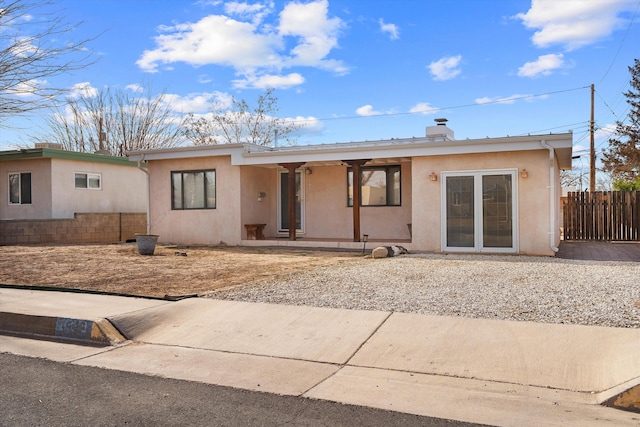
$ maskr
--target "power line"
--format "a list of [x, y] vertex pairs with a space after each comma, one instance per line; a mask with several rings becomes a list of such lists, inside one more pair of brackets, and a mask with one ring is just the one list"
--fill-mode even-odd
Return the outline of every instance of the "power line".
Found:
[[328, 121], [354, 119], [358, 119], [376, 117], [386, 117], [408, 115], [426, 114], [426, 112], [456, 109], [481, 106], [493, 104], [502, 104], [513, 101], [546, 96], [590, 88], [590, 85], [585, 86], [530, 95], [525, 95], [509, 98], [502, 98], [497, 100], [477, 103], [464, 104], [460, 105], [429, 109], [421, 111], [417, 111], [393, 113], [382, 113], [369, 115], [347, 116], [325, 118], [303, 119], [291, 120], [297, 123], [323, 121]]
[[607, 70], [602, 77], [598, 83], [599, 85], [604, 80], [610, 71], [616, 60], [621, 50], [633, 24], [638, 11], [640, 8], [640, 0], [639, 0], [637, 4], [634, 12], [626, 31], [614, 56]]

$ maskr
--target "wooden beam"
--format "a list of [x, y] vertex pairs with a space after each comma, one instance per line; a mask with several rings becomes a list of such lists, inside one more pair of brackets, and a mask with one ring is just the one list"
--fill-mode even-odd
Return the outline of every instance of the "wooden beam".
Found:
[[278, 164], [288, 170], [288, 213], [289, 235], [289, 240], [296, 240], [296, 195], [296, 169], [305, 164], [304, 161], [300, 163], [290, 163]]
[[353, 179], [353, 242], [360, 242], [361, 238], [360, 221], [360, 211], [361, 189], [361, 167], [371, 159], [359, 159], [357, 160], [353, 160], [343, 161], [347, 164], [352, 167]]

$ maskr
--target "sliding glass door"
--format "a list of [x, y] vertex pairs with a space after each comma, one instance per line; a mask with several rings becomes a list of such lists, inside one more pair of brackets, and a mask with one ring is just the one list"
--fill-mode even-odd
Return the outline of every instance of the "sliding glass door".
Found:
[[444, 220], [442, 235], [442, 245], [444, 250], [452, 251], [483, 252], [517, 252], [517, 237], [516, 204], [516, 170], [506, 171], [448, 172], [442, 172], [443, 189], [442, 216]]

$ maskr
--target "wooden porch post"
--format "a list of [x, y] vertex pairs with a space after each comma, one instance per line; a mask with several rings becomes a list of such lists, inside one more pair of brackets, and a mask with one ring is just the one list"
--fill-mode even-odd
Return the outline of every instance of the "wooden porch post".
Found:
[[302, 162], [300, 163], [292, 163], [278, 164], [288, 170], [288, 213], [289, 235], [289, 240], [296, 240], [296, 174], [295, 170], [306, 163]]
[[357, 160], [353, 160], [343, 161], [347, 164], [352, 167], [353, 179], [353, 242], [360, 242], [361, 231], [360, 228], [360, 210], [361, 188], [361, 167], [370, 159], [359, 159]]

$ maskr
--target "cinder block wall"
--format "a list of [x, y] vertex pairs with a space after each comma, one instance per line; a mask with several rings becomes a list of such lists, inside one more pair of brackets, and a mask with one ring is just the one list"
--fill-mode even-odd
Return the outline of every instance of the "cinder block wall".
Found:
[[76, 213], [73, 219], [27, 220], [0, 220], [0, 245], [36, 244], [51, 243], [111, 243], [120, 242], [135, 238], [136, 233], [146, 233], [146, 214], [136, 213]]

